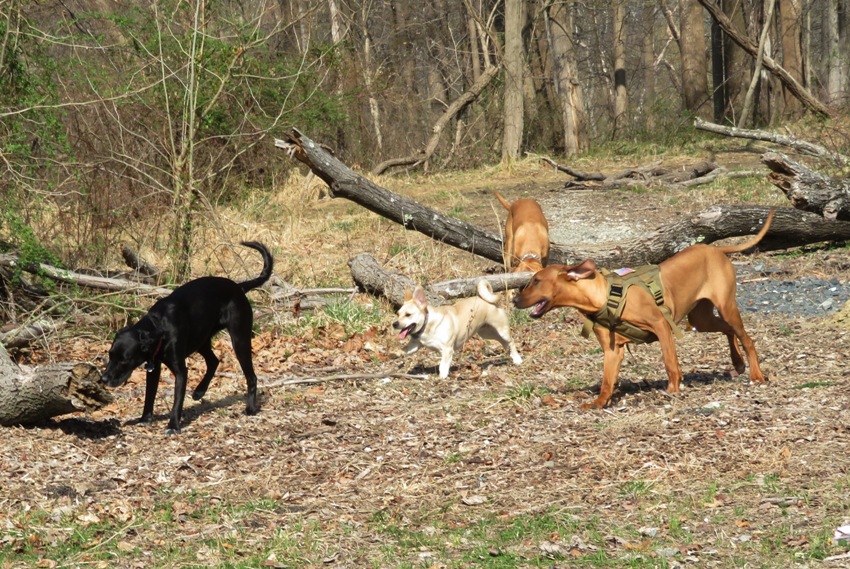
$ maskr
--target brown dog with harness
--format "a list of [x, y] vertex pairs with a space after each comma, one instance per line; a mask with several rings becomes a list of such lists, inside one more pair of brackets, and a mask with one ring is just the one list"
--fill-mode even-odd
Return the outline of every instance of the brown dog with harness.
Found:
[[727, 336], [735, 375], [743, 373], [745, 365], [737, 340], [743, 345], [750, 371], [750, 381], [765, 382], [753, 341], [745, 331], [737, 305], [735, 270], [727, 255], [747, 250], [759, 243], [770, 227], [775, 212], [771, 209], [759, 233], [748, 242], [733, 246], [692, 245], [657, 265], [657, 274], [652, 266], [635, 270], [638, 275], [631, 278], [627, 274], [603, 273], [590, 258], [574, 266], [552, 265], [536, 273], [528, 285], [513, 301], [518, 308], [531, 308], [531, 317], [538, 318], [554, 308], [572, 306], [589, 319], [585, 334], [591, 328], [602, 348], [604, 356], [603, 376], [599, 397], [581, 408], [601, 408], [610, 402], [624, 355], [624, 346], [629, 343], [659, 341], [668, 378], [667, 392], [678, 393], [683, 375], [679, 365], [674, 342], [674, 334], [680, 334], [675, 324], [686, 316], [693, 329], [700, 332], [721, 332]]

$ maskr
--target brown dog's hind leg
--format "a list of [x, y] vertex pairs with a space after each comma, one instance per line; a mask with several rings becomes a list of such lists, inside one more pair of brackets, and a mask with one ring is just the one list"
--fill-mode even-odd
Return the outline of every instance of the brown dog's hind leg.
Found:
[[742, 374], [745, 370], [745, 365], [744, 360], [736, 339], [736, 333], [726, 320], [714, 314], [714, 306], [708, 299], [702, 299], [688, 315], [688, 321], [695, 330], [699, 332], [720, 332], [727, 336], [732, 364], [734, 369], [735, 375]]
[[728, 324], [743, 346], [750, 369], [749, 377], [751, 381], [760, 383], [765, 382], [765, 378], [760, 368], [757, 352], [754, 344], [751, 338], [744, 329], [743, 323], [734, 297], [724, 303], [717, 306], [718, 311], [720, 315]]

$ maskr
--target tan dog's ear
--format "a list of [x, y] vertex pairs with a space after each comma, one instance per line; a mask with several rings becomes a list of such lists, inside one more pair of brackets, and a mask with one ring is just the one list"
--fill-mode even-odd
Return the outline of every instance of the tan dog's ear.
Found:
[[422, 307], [427, 306], [427, 300], [426, 295], [424, 290], [421, 286], [417, 286], [413, 293], [413, 299], [416, 303]]
[[568, 280], [575, 281], [590, 278], [595, 278], [597, 267], [594, 261], [590, 259], [588, 259], [579, 264], [569, 267], [563, 272]]
[[408, 302], [412, 298], [412, 294], [409, 288], [405, 288], [405, 293], [404, 302]]

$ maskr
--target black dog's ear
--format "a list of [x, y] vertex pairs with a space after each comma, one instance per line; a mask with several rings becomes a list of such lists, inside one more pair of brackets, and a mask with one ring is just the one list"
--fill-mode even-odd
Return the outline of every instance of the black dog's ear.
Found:
[[138, 329], [139, 344], [141, 352], [145, 354], [151, 353], [162, 334], [158, 331], [149, 329]]

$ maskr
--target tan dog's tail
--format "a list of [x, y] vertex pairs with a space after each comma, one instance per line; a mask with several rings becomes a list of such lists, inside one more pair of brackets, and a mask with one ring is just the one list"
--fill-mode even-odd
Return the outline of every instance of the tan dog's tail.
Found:
[[478, 281], [477, 288], [478, 296], [487, 302], [494, 305], [498, 303], [502, 296], [494, 293], [490, 284], [487, 280], [482, 279]]
[[506, 210], [510, 211], [511, 208], [511, 204], [504, 199], [498, 192], [492, 192], [495, 196], [501, 203]]
[[739, 245], [721, 246], [716, 247], [721, 251], [726, 254], [736, 253], [744, 251], [758, 244], [768, 231], [774, 216], [774, 208], [772, 206], [765, 222], [758, 234], [748, 242]]

